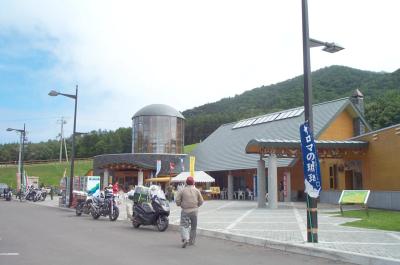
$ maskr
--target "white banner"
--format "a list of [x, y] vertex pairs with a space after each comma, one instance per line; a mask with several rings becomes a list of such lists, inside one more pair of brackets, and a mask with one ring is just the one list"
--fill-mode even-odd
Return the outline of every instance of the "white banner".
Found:
[[92, 195], [100, 191], [100, 176], [88, 176], [87, 183], [87, 193], [90, 195]]
[[157, 165], [155, 177], [157, 177], [161, 169], [161, 160], [157, 160]]

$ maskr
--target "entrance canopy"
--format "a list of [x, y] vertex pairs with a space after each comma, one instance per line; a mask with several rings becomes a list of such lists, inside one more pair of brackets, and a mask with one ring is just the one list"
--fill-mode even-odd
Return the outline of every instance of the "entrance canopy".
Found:
[[[300, 157], [301, 153], [301, 144], [300, 140], [291, 140], [269, 139], [252, 139], [247, 145], [245, 150], [247, 154], [259, 154], [263, 155], [272, 154], [276, 154], [277, 157]], [[352, 155], [361, 155], [365, 154], [368, 146], [368, 142], [361, 141], [347, 140], [340, 141], [328, 140], [316, 140], [316, 146], [318, 150], [318, 154], [320, 158], [338, 158], [347, 156]]]
[[[194, 174], [194, 181], [198, 183], [208, 183], [215, 182], [215, 179], [203, 171], [195, 171]], [[172, 178], [171, 182], [185, 182], [187, 178], [188, 177], [190, 176], [190, 172], [183, 172], [176, 176], [177, 177]]]

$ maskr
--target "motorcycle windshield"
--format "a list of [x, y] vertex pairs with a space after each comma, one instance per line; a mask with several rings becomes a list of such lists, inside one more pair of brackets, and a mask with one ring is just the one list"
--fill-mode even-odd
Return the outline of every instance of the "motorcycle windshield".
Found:
[[151, 195], [152, 199], [154, 197], [161, 199], [166, 200], [166, 197], [164, 193], [161, 189], [159, 189], [151, 191]]

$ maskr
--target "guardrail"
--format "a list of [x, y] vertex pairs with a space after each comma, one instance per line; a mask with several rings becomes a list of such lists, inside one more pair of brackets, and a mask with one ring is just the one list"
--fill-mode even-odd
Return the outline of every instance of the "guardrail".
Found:
[[[24, 165], [40, 164], [53, 163], [59, 163], [59, 159], [52, 159], [50, 160], [29, 160], [25, 161], [24, 159]], [[14, 161], [0, 162], [0, 167], [13, 167], [18, 166], [18, 160]], [[75, 158], [75, 161], [86, 161], [91, 160], [94, 158]], [[64, 160], [60, 163], [66, 163], [66, 161]]]

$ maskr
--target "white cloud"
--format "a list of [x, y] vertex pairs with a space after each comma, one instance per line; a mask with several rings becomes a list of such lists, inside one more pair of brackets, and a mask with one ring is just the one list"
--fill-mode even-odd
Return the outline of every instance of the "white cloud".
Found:
[[[2, 28], [13, 28], [32, 36], [40, 34], [54, 38], [55, 42], [40, 44], [56, 56], [59, 63], [49, 72], [55, 85], [72, 92], [76, 82], [80, 87], [78, 122], [83, 130], [102, 128], [113, 129], [123, 126], [130, 126], [130, 118], [139, 108], [152, 103], [166, 103], [181, 111], [226, 97], [260, 86], [286, 80], [302, 73], [301, 0], [273, 1], [107, 1], [32, 1], [7, 1], [0, 13]], [[345, 51], [335, 54], [328, 54], [314, 49], [311, 55], [312, 70], [329, 65], [338, 64], [374, 71], [395, 71], [399, 66], [400, 56], [396, 48], [400, 46], [397, 30], [400, 20], [398, 13], [400, 2], [393, 0], [372, 1], [312, 0], [309, 4], [310, 36], [325, 41], [335, 41], [346, 47]], [[70, 113], [70, 107], [65, 105], [65, 111]]]

